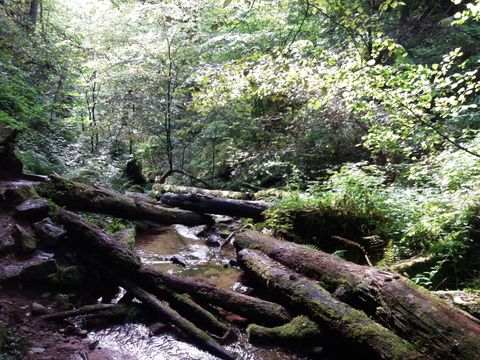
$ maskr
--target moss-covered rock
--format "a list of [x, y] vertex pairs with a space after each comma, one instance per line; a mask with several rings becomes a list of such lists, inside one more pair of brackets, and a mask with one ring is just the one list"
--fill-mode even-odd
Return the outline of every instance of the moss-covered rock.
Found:
[[23, 227], [17, 224], [15, 227], [14, 237], [16, 242], [16, 246], [19, 252], [26, 254], [32, 253], [36, 250], [37, 246], [37, 240]]
[[86, 285], [87, 283], [84, 270], [78, 266], [70, 266], [68, 267], [59, 267], [57, 272], [51, 274], [47, 277], [48, 281], [57, 286], [64, 288], [80, 288]]

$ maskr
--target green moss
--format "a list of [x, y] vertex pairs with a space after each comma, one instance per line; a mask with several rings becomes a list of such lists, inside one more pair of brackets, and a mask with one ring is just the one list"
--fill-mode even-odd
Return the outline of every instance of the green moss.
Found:
[[72, 266], [68, 267], [59, 267], [57, 272], [48, 276], [47, 279], [52, 283], [57, 286], [69, 288], [78, 288], [84, 286], [86, 283], [85, 276], [83, 270], [77, 266]]
[[266, 342], [286, 344], [297, 345], [308, 343], [315, 339], [318, 339], [321, 335], [321, 331], [318, 325], [307, 317], [305, 316], [297, 316], [289, 323], [273, 328], [268, 328], [254, 324], [249, 325], [247, 329], [247, 333], [251, 342], [255, 342], [262, 343]]

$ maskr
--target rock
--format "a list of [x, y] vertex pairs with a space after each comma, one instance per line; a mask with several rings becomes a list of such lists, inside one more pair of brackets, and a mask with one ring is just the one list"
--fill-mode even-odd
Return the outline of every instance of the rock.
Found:
[[479, 319], [480, 319], [480, 291], [476, 290], [469, 291], [453, 290], [447, 290], [443, 291], [435, 291], [434, 293], [441, 298], [447, 302], [469, 313]]
[[157, 322], [152, 324], [148, 326], [151, 335], [153, 336], [158, 335], [164, 332], [168, 329], [168, 325], [164, 324], [166, 323], [158, 322]]
[[50, 218], [47, 218], [33, 224], [36, 234], [40, 238], [41, 242], [45, 247], [50, 248], [56, 248], [60, 243], [66, 235], [66, 231], [61, 227], [53, 223]]
[[28, 282], [41, 281], [45, 281], [49, 275], [57, 271], [57, 264], [55, 260], [51, 259], [24, 268], [20, 274], [20, 280]]
[[39, 347], [32, 347], [29, 352], [31, 354], [41, 354], [41, 353], [45, 352], [45, 348]]
[[91, 350], [94, 350], [97, 346], [99, 344], [99, 340], [94, 340], [96, 341], [93, 341], [88, 344], [88, 348]]
[[201, 236], [205, 234], [205, 232], [207, 229], [207, 225], [197, 225], [199, 226], [192, 227], [190, 228], [190, 232], [195, 235], [197, 236]]
[[231, 286], [232, 290], [236, 291], [236, 292], [248, 295], [249, 294], [253, 292], [253, 288], [245, 286], [241, 283], [240, 282], [236, 282]]
[[70, 266], [68, 267], [59, 267], [57, 272], [52, 274], [48, 276], [48, 280], [55, 285], [64, 288], [79, 288], [83, 286], [87, 283], [83, 270], [78, 266]]
[[193, 229], [195, 229], [194, 228], [179, 224], [176, 224], [172, 226], [178, 234], [185, 238], [196, 240], [198, 240], [199, 239], [197, 235]]
[[[62, 308], [67, 309], [73, 309], [74, 307], [72, 303], [70, 302], [70, 298], [68, 295], [64, 294], [59, 294], [55, 295], [54, 299]], [[65, 329], [62, 330], [65, 331]]]
[[49, 204], [47, 200], [39, 198], [33, 199], [27, 199], [15, 208], [18, 214], [24, 217], [28, 217], [29, 220], [36, 220], [41, 219], [48, 215], [49, 208]]
[[136, 236], [136, 232], [134, 228], [126, 228], [118, 231], [114, 234], [114, 238], [125, 245], [130, 249], [134, 248]]
[[78, 333], [78, 335], [83, 336], [81, 337], [86, 337], [88, 335], [88, 331], [83, 329], [84, 330], [80, 330]]
[[171, 261], [175, 264], [179, 265], [183, 267], [187, 267], [189, 265], [186, 259], [181, 256], [177, 255], [175, 255], [171, 257], [170, 260]]
[[228, 262], [231, 267], [239, 267], [239, 265], [237, 261], [233, 259], [230, 259], [232, 260], [228, 260], [230, 261]]
[[214, 234], [210, 234], [205, 241], [206, 243], [206, 245], [214, 247], [219, 247], [223, 242], [224, 241], [222, 237], [218, 235]]
[[36, 251], [30, 258], [18, 261], [14, 264], [9, 264], [2, 266], [0, 264], [0, 281], [19, 280], [28, 282], [37, 281], [46, 281], [47, 276], [57, 271], [57, 265], [55, 261], [51, 259], [52, 255]]
[[7, 236], [0, 240], [0, 254], [6, 254], [10, 253], [14, 251], [16, 246], [15, 241], [15, 239], [11, 236]]
[[36, 302], [33, 302], [31, 308], [31, 313], [34, 315], [41, 315], [49, 313], [49, 310], [44, 306]]
[[17, 224], [18, 225], [15, 225], [14, 237], [16, 241], [16, 245], [18, 250], [21, 252], [26, 254], [31, 253], [35, 251], [37, 247], [37, 240], [32, 236], [29, 233], [26, 229], [21, 226]]
[[18, 277], [22, 271], [23, 267], [19, 265], [7, 265], [0, 268], [0, 281], [4, 281], [10, 279], [12, 279]]

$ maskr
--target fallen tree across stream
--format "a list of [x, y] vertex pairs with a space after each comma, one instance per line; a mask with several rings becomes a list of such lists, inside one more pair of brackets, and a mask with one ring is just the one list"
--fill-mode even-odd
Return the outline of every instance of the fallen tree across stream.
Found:
[[200, 213], [206, 213], [224, 215], [235, 217], [250, 218], [259, 221], [263, 219], [263, 213], [270, 205], [269, 203], [258, 201], [241, 200], [207, 196], [191, 193], [193, 194], [183, 194], [165, 193], [161, 198], [161, 202], [166, 205]]
[[238, 256], [241, 263], [246, 270], [269, 289], [276, 297], [280, 297], [281, 301], [300, 311], [307, 313], [311, 318], [319, 323], [320, 327], [324, 327], [340, 335], [351, 348], [352, 352], [357, 354], [361, 358], [389, 359], [394, 360], [427, 359], [428, 355], [423, 356], [409, 343], [368, 317], [366, 314], [349, 306], [336, 299], [327, 291], [321, 287], [314, 281], [299, 275], [293, 271], [285, 268], [277, 262], [254, 250], [245, 249], [239, 252]]
[[[394, 331], [401, 336], [419, 345], [432, 359], [475, 359], [480, 353], [480, 321], [438, 299], [425, 290], [413, 285], [409, 280], [396, 273], [359, 265], [349, 262], [332, 255], [303, 246], [281, 240], [253, 231], [246, 231], [236, 237], [234, 244], [238, 249], [254, 249], [265, 254], [274, 260], [298, 272], [318, 281], [326, 289], [334, 294], [338, 299], [363, 311], [377, 321]], [[279, 286], [272, 280], [271, 287]]]
[[114, 217], [138, 220], [148, 220], [167, 225], [174, 224], [181, 224], [189, 226], [194, 226], [204, 224], [212, 224], [213, 220], [210, 216], [189, 211], [169, 208], [138, 199], [127, 196], [115, 191], [101, 187], [75, 182], [55, 175], [51, 175], [48, 181], [43, 182], [37, 186], [37, 190], [40, 195], [51, 200], [55, 203], [74, 211], [78, 211], [91, 212], [110, 215]]

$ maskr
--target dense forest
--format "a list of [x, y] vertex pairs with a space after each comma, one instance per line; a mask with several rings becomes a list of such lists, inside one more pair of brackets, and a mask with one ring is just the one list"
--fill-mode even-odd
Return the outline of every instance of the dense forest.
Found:
[[[252, 320], [246, 333], [261, 346], [273, 337], [279, 345], [303, 343], [325, 347], [326, 358], [315, 352], [254, 356], [246, 350], [247, 359], [349, 358], [328, 348], [329, 336], [322, 334], [325, 326], [367, 355], [364, 359], [441, 359], [454, 350], [442, 348], [441, 341], [459, 345], [452, 359], [476, 359], [480, 354], [461, 342], [480, 340], [480, 334], [471, 329], [470, 338], [424, 338], [432, 325], [419, 314], [423, 334], [390, 297], [427, 289], [471, 314], [466, 316], [480, 331], [480, 73], [480, 2], [476, 0], [33, 0], [0, 0], [0, 151], [0, 213], [0, 252], [10, 267], [14, 257], [34, 251], [19, 226], [38, 234], [38, 214], [44, 211], [78, 242], [84, 241], [105, 262], [74, 256], [55, 249], [58, 264], [98, 268], [98, 273], [159, 312], [188, 338], [203, 338], [160, 305], [157, 294], [135, 252], [135, 238], [154, 222], [167, 226], [178, 223], [191, 227], [207, 223], [206, 240], [221, 250], [233, 240], [239, 257], [231, 263], [256, 279], [243, 283], [254, 288], [251, 301], [277, 301], [295, 316], [289, 325], [303, 321], [303, 332], [262, 326], [283, 325], [288, 317], [265, 324]], [[162, 284], [166, 302], [187, 318], [176, 306], [194, 300], [197, 311], [218, 307], [249, 320], [249, 315], [237, 310], [233, 294], [229, 304], [197, 295], [206, 291], [159, 272], [155, 281]], [[0, 360], [41, 359], [43, 347], [27, 348], [28, 337], [22, 329], [9, 329], [10, 320], [0, 317]], [[321, 293], [320, 298], [342, 314], [341, 326], [328, 309], [322, 316], [283, 276]], [[402, 287], [384, 288], [385, 283], [366, 296], [360, 282], [383, 278], [388, 271], [401, 274]], [[235, 358], [206, 340], [192, 342], [219, 358]], [[351, 321], [371, 329], [370, 340], [352, 335]], [[110, 237], [119, 232], [130, 234], [126, 247], [118, 248]], [[17, 245], [16, 255], [11, 255], [7, 245], [10, 222]], [[15, 279], [4, 298], [7, 303], [19, 293]], [[359, 277], [331, 268], [337, 259]], [[171, 254], [175, 266], [191, 268], [182, 256]], [[353, 295], [345, 295], [340, 286], [355, 283]], [[231, 216], [229, 226], [209, 213]], [[71, 359], [70, 355], [52, 353], [43, 358]], [[370, 307], [387, 309], [384, 315], [367, 311]], [[82, 299], [71, 303], [78, 309], [89, 302]], [[177, 359], [210, 359], [196, 354]], [[13, 280], [4, 269], [0, 279]], [[324, 252], [334, 255], [328, 261], [321, 257]], [[386, 296], [371, 303], [366, 297]], [[13, 220], [15, 205], [21, 220]], [[429, 301], [418, 295], [413, 301]]]

